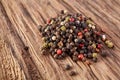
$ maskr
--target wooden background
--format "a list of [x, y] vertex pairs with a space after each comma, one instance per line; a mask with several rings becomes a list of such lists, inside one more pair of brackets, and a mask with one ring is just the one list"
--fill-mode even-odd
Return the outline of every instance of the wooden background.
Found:
[[[120, 78], [120, 0], [0, 0], [0, 80], [119, 80]], [[106, 58], [99, 57], [99, 59], [97, 63], [93, 63], [92, 65], [88, 66], [83, 63], [79, 61], [76, 63], [71, 60], [72, 59], [68, 57], [64, 60], [55, 60], [51, 55], [45, 56], [41, 55], [40, 48], [42, 43], [41, 40], [40, 34], [37, 28], [38, 25], [40, 24], [44, 25], [45, 21], [49, 18], [51, 17], [55, 17], [62, 9], [66, 10], [69, 12], [74, 13], [78, 12], [92, 18], [100, 28], [107, 32], [107, 36], [112, 40], [115, 45], [115, 49], [108, 49], [108, 54], [110, 55]], [[78, 75], [72, 77], [68, 75], [70, 71], [64, 71], [64, 67], [68, 62], [74, 68], [71, 70], [75, 70], [78, 74]], [[27, 51], [24, 50], [24, 46], [29, 46], [29, 50]]]

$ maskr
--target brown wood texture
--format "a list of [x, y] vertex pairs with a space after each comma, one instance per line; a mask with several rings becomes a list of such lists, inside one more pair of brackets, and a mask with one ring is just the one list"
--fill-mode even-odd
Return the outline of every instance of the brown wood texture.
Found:
[[[120, 78], [120, 0], [0, 0], [0, 80], [119, 80]], [[115, 45], [115, 49], [108, 49], [109, 56], [106, 58], [99, 57], [97, 63], [93, 63], [92, 65], [88, 66], [85, 64], [79, 61], [77, 63], [73, 62], [71, 58], [69, 57], [63, 60], [58, 60], [54, 59], [51, 55], [45, 56], [41, 55], [40, 49], [42, 43], [40, 34], [37, 28], [38, 25], [40, 24], [44, 25], [45, 21], [49, 18], [51, 17], [55, 17], [62, 9], [66, 10], [69, 12], [74, 13], [78, 12], [83, 14], [86, 16], [91, 17], [96, 24], [104, 31], [105, 31], [109, 39], [111, 39]], [[69, 73], [71, 71], [64, 71], [64, 67], [66, 63], [72, 65], [74, 71], [75, 70], [78, 74], [75, 76], [70, 76]], [[29, 46], [29, 50], [25, 52], [24, 48], [25, 46]]]

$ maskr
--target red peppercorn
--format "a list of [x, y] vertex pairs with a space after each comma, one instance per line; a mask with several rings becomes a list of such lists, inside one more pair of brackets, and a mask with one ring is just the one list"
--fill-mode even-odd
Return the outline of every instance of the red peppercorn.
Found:
[[89, 29], [84, 29], [84, 32], [87, 32], [88, 30]]
[[68, 19], [71, 21], [69, 22], [74, 22], [76, 20], [73, 18]]
[[81, 47], [82, 47], [85, 45], [83, 44], [78, 45]]
[[78, 32], [78, 36], [81, 36], [82, 34], [82, 32]]
[[96, 31], [95, 34], [99, 36], [100, 34], [100, 32]]
[[58, 49], [57, 52], [58, 55], [62, 54], [62, 50]]
[[81, 22], [83, 19], [82, 14], [79, 18]]
[[82, 60], [84, 58], [83, 54], [79, 54], [78, 57], [78, 59]]
[[97, 47], [99, 49], [103, 48], [102, 47], [102, 44], [98, 44]]
[[47, 23], [48, 25], [51, 21], [49, 18], [47, 21]]

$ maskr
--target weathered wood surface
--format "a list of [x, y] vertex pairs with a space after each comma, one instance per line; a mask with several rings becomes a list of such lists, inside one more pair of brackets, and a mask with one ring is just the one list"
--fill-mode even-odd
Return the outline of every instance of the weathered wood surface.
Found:
[[[120, 78], [120, 0], [63, 0], [12, 0], [0, 0], [0, 80], [119, 80]], [[101, 58], [100, 56], [98, 62], [88, 66], [83, 63], [78, 61], [77, 63], [73, 62], [68, 56], [65, 60], [55, 60], [51, 55], [45, 56], [41, 55], [40, 48], [42, 43], [41, 40], [40, 34], [37, 28], [38, 25], [40, 24], [44, 25], [45, 21], [46, 20], [51, 17], [55, 17], [60, 11], [62, 9], [64, 9], [70, 12], [74, 13], [79, 12], [87, 16], [92, 18], [100, 28], [101, 28], [106, 32], [107, 32], [108, 37], [112, 40], [116, 47], [112, 50], [108, 49], [109, 55], [107, 58]], [[73, 66], [73, 70], [77, 71], [78, 75], [74, 76], [73, 77], [69, 76], [69, 71], [64, 71], [64, 67], [66, 63], [68, 63]], [[25, 45], [29, 46], [29, 51], [25, 51], [24, 48]]]

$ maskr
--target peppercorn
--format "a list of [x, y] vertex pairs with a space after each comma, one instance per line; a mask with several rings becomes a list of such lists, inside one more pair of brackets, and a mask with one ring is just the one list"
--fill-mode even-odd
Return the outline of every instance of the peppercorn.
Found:
[[81, 26], [84, 28], [88, 27], [86, 26], [88, 25], [84, 22], [81, 22]]
[[72, 49], [72, 46], [69, 44], [68, 43], [66, 47], [69, 49]]
[[78, 38], [73, 41], [79, 44], [80, 43], [81, 43], [82, 40]]
[[64, 10], [61, 10], [61, 14], [64, 14]]
[[41, 51], [42, 55], [46, 55], [46, 53], [47, 55], [46, 50], [43, 50]]
[[103, 48], [102, 47], [102, 44], [98, 44], [97, 47], [99, 49]]
[[70, 25], [68, 24], [70, 23], [65, 23], [66, 28], [68, 29]]
[[64, 27], [63, 25], [61, 28], [62, 31], [65, 31], [66, 29], [65, 25]]
[[81, 36], [82, 34], [82, 32], [78, 32], [78, 36]]
[[82, 57], [82, 61], [85, 62], [86, 60], [85, 56], [83, 59]]
[[61, 40], [58, 44], [59, 47], [63, 47], [63, 42]]
[[49, 47], [48, 43], [44, 43], [42, 47], [43, 49], [44, 47], [44, 49]]
[[115, 45], [111, 42], [110, 42], [107, 44], [108, 48], [113, 48], [114, 46]]
[[25, 46], [24, 49], [25, 50], [27, 51], [29, 48], [28, 46]]
[[92, 57], [92, 53], [89, 52], [87, 55], [87, 56], [90, 60]]
[[95, 29], [96, 28], [95, 25], [90, 26], [93, 28], [91, 29]]
[[71, 33], [73, 33], [73, 30], [71, 29], [68, 31]]
[[64, 57], [66, 57], [68, 55], [64, 52], [62, 52], [61, 56]]
[[39, 31], [42, 32], [42, 25], [39, 25], [38, 28]]
[[72, 67], [68, 64], [65, 65], [65, 70], [70, 70], [71, 68]]
[[66, 22], [68, 22], [70, 18], [68, 15], [65, 19]]
[[92, 45], [93, 48], [96, 48], [96, 44], [94, 42]]
[[93, 60], [93, 62], [97, 62], [97, 58], [95, 57], [91, 60]]
[[82, 50], [78, 51], [82, 54], [84, 53], [84, 50]]
[[95, 58], [97, 57], [97, 53], [92, 53], [92, 57]]
[[52, 40], [55, 41], [56, 40], [56, 36], [52, 36]]
[[79, 26], [80, 22], [81, 21], [77, 20], [75, 22], [76, 26]]
[[68, 19], [71, 21], [69, 22], [74, 22], [76, 20], [73, 18]]
[[99, 54], [103, 57], [106, 57], [107, 55], [107, 51], [105, 50], [101, 50], [103, 51]]
[[84, 34], [86, 38], [90, 37], [90, 33], [88, 32], [87, 32]]
[[58, 55], [58, 59], [63, 59], [64, 57], [62, 55]]
[[87, 60], [84, 62], [88, 65], [91, 65], [91, 62], [88, 60]]
[[62, 54], [62, 50], [58, 49], [57, 52], [58, 55]]
[[67, 33], [65, 31], [61, 31], [61, 35], [65, 36], [64, 35]]
[[68, 74], [71, 76], [75, 76], [76, 74], [76, 72], [74, 71], [72, 71]]
[[102, 40], [105, 41], [106, 39], [106, 35], [102, 35]]
[[80, 46], [81, 48], [84, 47], [84, 44], [81, 43]]
[[54, 57], [56, 59], [58, 59], [58, 54], [55, 54]]
[[73, 55], [72, 58], [72, 59], [74, 62], [78, 61], [78, 57]]
[[108, 48], [113, 48], [114, 46], [114, 45], [110, 40], [106, 40], [105, 43], [106, 44]]
[[78, 57], [81, 61], [82, 60], [84, 56], [82, 55], [84, 54], [79, 54]]
[[100, 49], [96, 48], [95, 51], [99, 53], [100, 51]]

